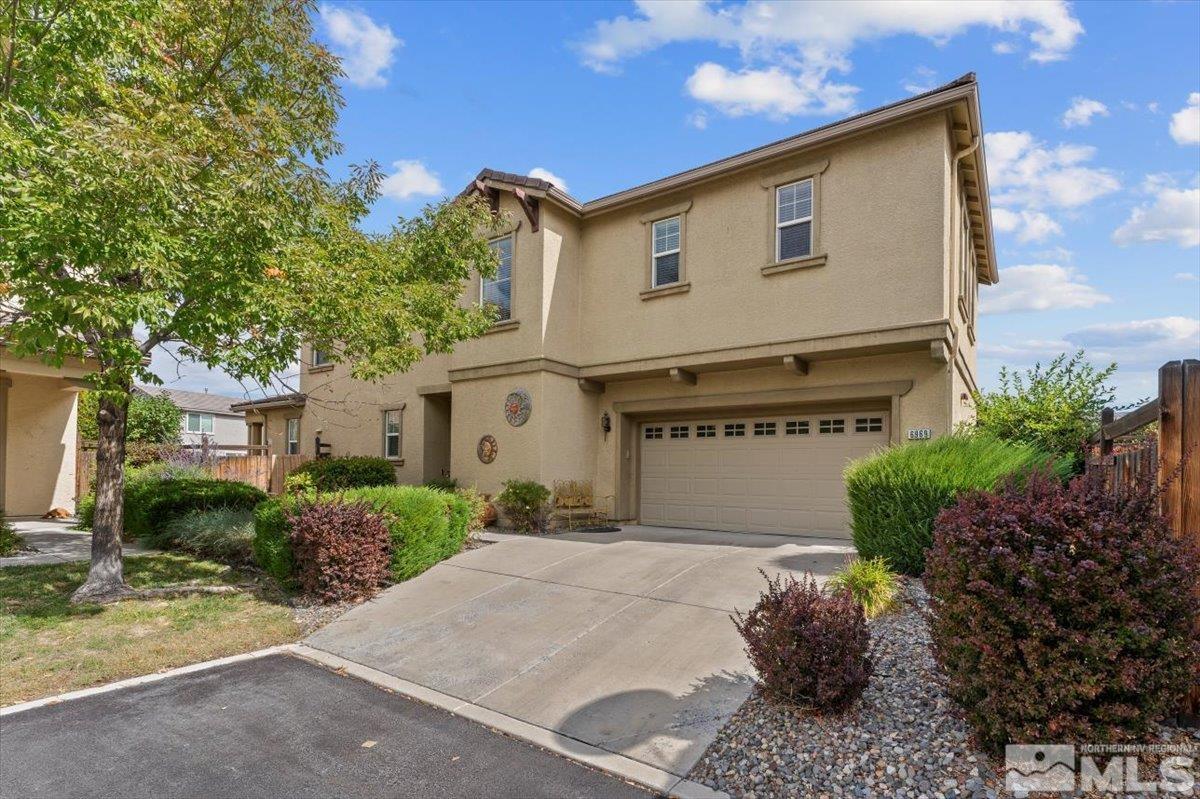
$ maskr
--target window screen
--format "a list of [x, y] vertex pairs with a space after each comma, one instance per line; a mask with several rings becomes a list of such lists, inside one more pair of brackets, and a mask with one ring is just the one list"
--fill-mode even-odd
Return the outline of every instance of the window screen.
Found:
[[481, 293], [482, 303], [495, 309], [497, 321], [511, 320], [512, 314], [511, 302], [512, 236], [490, 242], [491, 249], [496, 253], [499, 263], [493, 278], [483, 278], [481, 282]]
[[777, 260], [780, 261], [812, 255], [813, 183], [811, 179], [802, 181], [777, 188], [776, 218], [777, 236]]
[[681, 249], [680, 233], [681, 229], [681, 217], [674, 217], [653, 223], [653, 288], [678, 282], [680, 278], [679, 270]]

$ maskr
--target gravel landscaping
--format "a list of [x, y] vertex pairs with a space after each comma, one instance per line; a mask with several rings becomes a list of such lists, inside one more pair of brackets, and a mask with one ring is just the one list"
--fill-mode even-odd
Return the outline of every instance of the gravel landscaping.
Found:
[[996, 782], [985, 757], [969, 748], [967, 724], [956, 716], [929, 647], [929, 632], [921, 612], [929, 600], [918, 581], [905, 580], [905, 602], [899, 610], [871, 622], [874, 674], [859, 704], [844, 716], [820, 717], [806, 711], [781, 707], [756, 692], [724, 727], [690, 774], [690, 778], [736, 797], [928, 797], [932, 799], [996, 797]]

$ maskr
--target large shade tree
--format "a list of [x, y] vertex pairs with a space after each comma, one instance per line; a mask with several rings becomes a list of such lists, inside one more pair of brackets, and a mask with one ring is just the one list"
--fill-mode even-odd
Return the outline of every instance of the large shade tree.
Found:
[[155, 383], [147, 358], [156, 347], [169, 345], [182, 356], [264, 385], [292, 362], [303, 340], [333, 349], [364, 380], [406, 368], [428, 352], [441, 352], [484, 330], [490, 321], [484, 311], [459, 304], [460, 286], [475, 266], [494, 266], [484, 233], [494, 223], [486, 207], [475, 201], [445, 202], [380, 234], [367, 234], [358, 226], [376, 196], [381, 176], [373, 163], [353, 169], [342, 183], [329, 178], [322, 166], [340, 150], [334, 131], [340, 107], [340, 62], [313, 39], [311, 3], [296, 0], [0, 0], [0, 334], [11, 351], [56, 365], [85, 356], [98, 364], [96, 501], [91, 570], [74, 598], [100, 600], [126, 594], [121, 555], [123, 464], [130, 388], [135, 381]]

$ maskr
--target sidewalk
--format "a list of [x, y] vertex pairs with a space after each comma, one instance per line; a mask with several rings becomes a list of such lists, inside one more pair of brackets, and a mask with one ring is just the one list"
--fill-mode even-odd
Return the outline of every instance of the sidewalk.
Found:
[[[0, 568], [33, 565], [85, 561], [90, 560], [91, 532], [70, 529], [76, 523], [74, 519], [61, 520], [29, 520], [12, 522], [14, 527], [24, 540], [26, 545], [35, 548], [36, 552], [19, 554], [9, 557], [0, 558]], [[134, 542], [127, 542], [122, 545], [125, 555], [149, 554], [157, 551], [145, 548]]]

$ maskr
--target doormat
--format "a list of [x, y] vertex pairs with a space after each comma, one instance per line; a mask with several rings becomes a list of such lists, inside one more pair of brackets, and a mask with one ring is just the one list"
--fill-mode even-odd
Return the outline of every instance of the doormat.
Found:
[[570, 531], [572, 532], [595, 533], [608, 532], [620, 532], [622, 528], [613, 526], [583, 526]]

